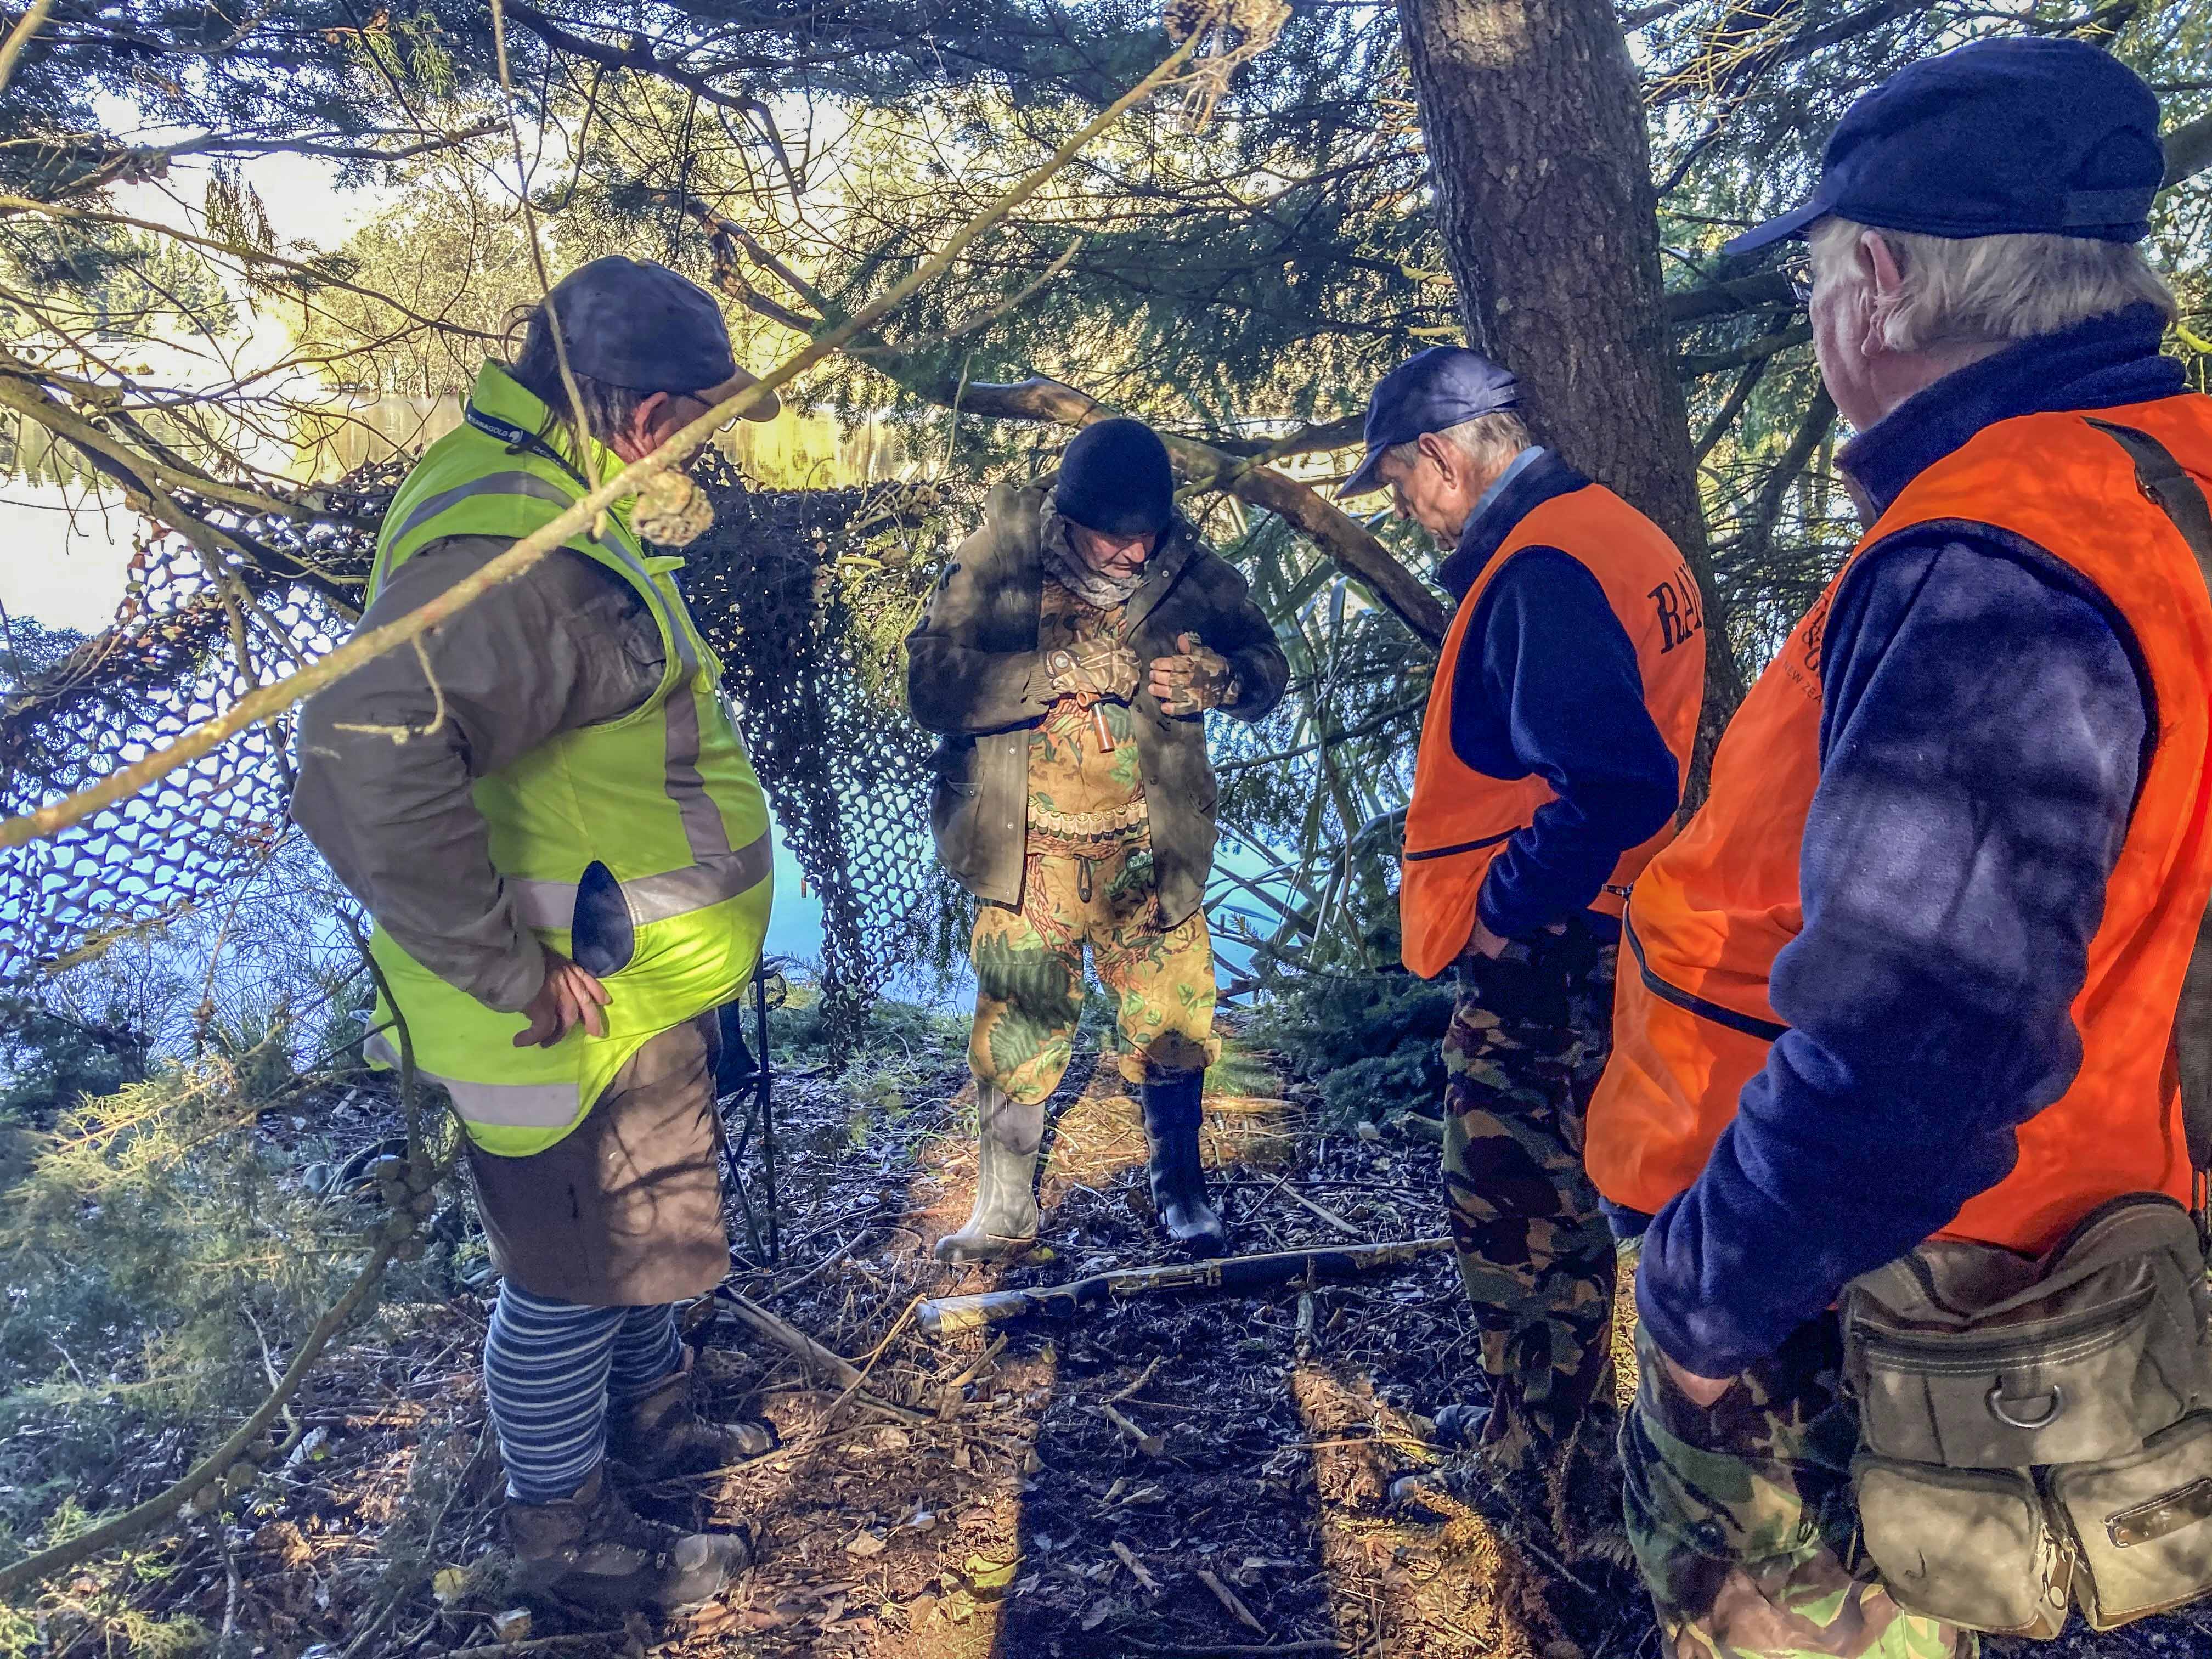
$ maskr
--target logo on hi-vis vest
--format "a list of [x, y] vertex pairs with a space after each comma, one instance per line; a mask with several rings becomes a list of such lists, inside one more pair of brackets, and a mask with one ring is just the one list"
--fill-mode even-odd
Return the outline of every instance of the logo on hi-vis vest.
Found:
[[1694, 577], [1685, 561], [1672, 577], [1650, 592], [1662, 632], [1662, 654], [1668, 653], [1702, 630], [1704, 624], [1700, 596]]
[[1837, 587], [1832, 581], [1812, 605], [1776, 659], [1776, 666], [1801, 693], [1818, 702], [1822, 696], [1822, 668], [1826, 632]]

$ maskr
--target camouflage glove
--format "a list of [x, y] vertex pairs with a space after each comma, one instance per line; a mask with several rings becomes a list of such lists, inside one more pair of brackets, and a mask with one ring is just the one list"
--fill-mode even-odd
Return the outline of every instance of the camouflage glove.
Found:
[[1139, 665], [1135, 653], [1126, 645], [1103, 636], [1083, 641], [1073, 647], [1054, 648], [1044, 655], [1049, 688], [1055, 696], [1127, 702], [1133, 695], [1139, 682]]
[[1191, 716], [1235, 702], [1241, 694], [1240, 680], [1224, 657], [1204, 645], [1195, 634], [1186, 633], [1177, 636], [1178, 655], [1155, 659], [1151, 666], [1150, 689], [1165, 713], [1172, 716]]

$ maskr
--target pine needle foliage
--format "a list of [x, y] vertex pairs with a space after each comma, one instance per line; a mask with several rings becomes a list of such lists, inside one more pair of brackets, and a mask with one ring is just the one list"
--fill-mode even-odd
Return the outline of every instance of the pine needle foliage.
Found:
[[0, 1243], [9, 1304], [0, 1327], [0, 1550], [9, 1556], [58, 1538], [107, 1509], [138, 1501], [178, 1474], [268, 1394], [272, 1370], [359, 1269], [365, 1213], [349, 1203], [319, 1200], [296, 1179], [301, 1153], [320, 1144], [307, 1129], [323, 1081], [294, 1071], [289, 1022], [278, 1017], [189, 1062], [169, 1062], [111, 1094], [83, 1097], [44, 1130], [13, 1126], [20, 1175], [8, 1192]]

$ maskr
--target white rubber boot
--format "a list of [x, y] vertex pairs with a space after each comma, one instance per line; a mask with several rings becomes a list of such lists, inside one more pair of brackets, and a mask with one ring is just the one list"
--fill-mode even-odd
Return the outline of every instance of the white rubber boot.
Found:
[[1043, 1103], [1024, 1105], [1011, 1101], [996, 1085], [978, 1081], [979, 1149], [976, 1195], [971, 1217], [962, 1229], [939, 1240], [934, 1248], [937, 1258], [945, 1262], [1002, 1259], [1025, 1252], [1037, 1237], [1040, 1217], [1032, 1187], [1044, 1121]]

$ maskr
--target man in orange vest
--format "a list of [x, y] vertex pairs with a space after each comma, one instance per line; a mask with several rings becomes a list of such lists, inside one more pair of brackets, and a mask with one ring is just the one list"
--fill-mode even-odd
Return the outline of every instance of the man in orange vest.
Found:
[[2131, 70], [2081, 41], [1984, 40], [1909, 67], [1855, 104], [1829, 141], [1813, 201], [1730, 246], [1810, 240], [1810, 313], [1826, 386], [1858, 434], [1840, 456], [1869, 528], [1747, 697], [1717, 750], [1709, 803], [1638, 881], [1625, 927], [1638, 971], [1621, 984], [1615, 1054], [1591, 1108], [1589, 1170], [1622, 1228], [1640, 1234], [1641, 1392], [1623, 1440], [1630, 1533], [1676, 1655], [1945, 1655], [1973, 1638], [1899, 1606], [1853, 1559], [1856, 1406], [1841, 1393], [1836, 1299], [1845, 1284], [1940, 1235], [2036, 1255], [2116, 1195], [2149, 1192], [2189, 1200], [2191, 1174], [2169, 1059], [2178, 994], [2212, 882], [2207, 725], [2212, 608], [2177, 504], [2212, 475], [2212, 408], [2159, 349], [2174, 301], [2136, 249], [2163, 173], [2156, 99]]
[[1609, 1331], [1616, 1249], [1582, 1166], [1583, 1110], [1607, 1053], [1620, 896], [1670, 830], [1701, 707], [1705, 641], [1695, 583], [1668, 537], [1623, 501], [1528, 439], [1513, 376], [1470, 349], [1441, 347], [1422, 351], [1376, 386], [1365, 421], [1366, 459], [1340, 495], [1389, 488], [1395, 507], [1451, 549], [1437, 574], [1458, 603], [1432, 682], [1407, 820], [1401, 891], [1404, 962], [1425, 978], [1455, 971], [1459, 997], [1443, 1047], [1448, 1073], [1444, 1166], [1450, 1223], [1478, 1324], [1489, 1398], [1480, 1442], [1489, 1468], [1509, 1478], [1562, 1468], [1586, 1422], [1593, 1451], [1609, 1443]]

